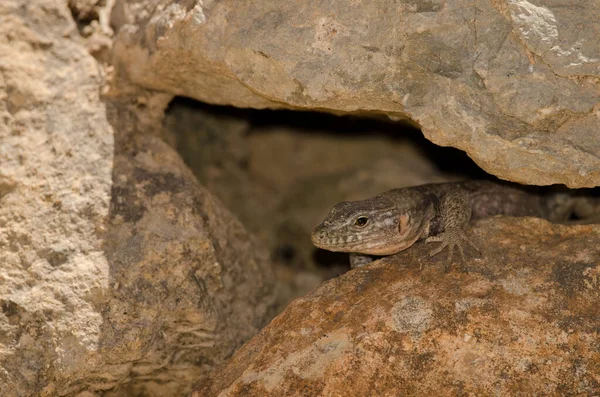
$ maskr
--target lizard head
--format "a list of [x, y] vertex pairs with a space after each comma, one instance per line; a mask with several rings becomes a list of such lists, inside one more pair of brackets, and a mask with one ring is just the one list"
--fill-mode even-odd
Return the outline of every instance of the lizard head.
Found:
[[323, 222], [314, 229], [311, 237], [313, 244], [319, 248], [339, 252], [350, 252], [374, 255], [390, 255], [410, 247], [421, 235], [425, 224], [424, 219], [428, 208], [420, 209], [422, 201], [412, 197], [407, 192], [406, 199], [400, 205], [383, 195], [364, 200], [339, 203], [333, 207]]

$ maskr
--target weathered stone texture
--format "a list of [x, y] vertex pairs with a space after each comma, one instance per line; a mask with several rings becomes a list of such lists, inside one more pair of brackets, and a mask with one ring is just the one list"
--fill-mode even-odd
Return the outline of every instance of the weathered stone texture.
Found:
[[268, 321], [275, 298], [275, 278], [265, 250], [258, 246], [235, 218], [200, 185], [173, 149], [149, 133], [156, 132], [169, 96], [138, 97], [137, 103], [115, 102], [108, 106], [99, 99], [104, 82], [101, 68], [84, 47], [66, 3], [44, 0], [25, 2], [9, 0], [0, 2], [0, 395], [4, 397], [23, 396], [73, 396], [104, 392], [105, 396], [156, 395], [184, 395], [190, 392], [194, 381], [224, 359]]
[[109, 225], [104, 247], [110, 266], [110, 288], [106, 293], [109, 297], [101, 308], [104, 319], [102, 327], [103, 360], [112, 365], [111, 372], [102, 375], [109, 386], [122, 385], [106, 396], [142, 395], [146, 396], [183, 395], [188, 392], [195, 381], [232, 354], [235, 349], [257, 332], [273, 314], [272, 310], [275, 305], [275, 277], [265, 250], [255, 243], [238, 221], [198, 183], [176, 153], [158, 138], [133, 136], [117, 139]]
[[104, 230], [110, 198], [113, 143], [113, 132], [99, 98], [99, 88], [102, 81], [96, 62], [73, 38], [62, 38], [71, 31], [77, 33], [66, 5], [58, 7], [47, 1], [24, 2], [9, 0], [0, 3], [0, 178], [1, 182], [0, 223], [0, 396], [38, 395], [44, 389], [51, 395], [58, 392], [50, 384], [54, 379], [63, 386], [68, 378], [78, 379], [85, 375], [89, 357], [100, 348], [102, 316], [96, 305], [108, 286], [109, 266], [102, 249], [100, 237]]
[[465, 150], [483, 169], [504, 179], [531, 184], [563, 183], [571, 187], [600, 186], [600, 43], [600, 6], [595, 0], [584, 0], [571, 5], [549, 0], [525, 1], [391, 1], [313, 2], [233, 1], [119, 1], [115, 18], [121, 25], [115, 48], [118, 70], [140, 85], [212, 103], [247, 107], [296, 108], [343, 112], [375, 113], [414, 120], [432, 142]]
[[312, 293], [295, 301], [208, 379], [201, 383], [193, 397], [274, 396], [376, 396], [547, 395], [596, 395], [600, 390], [600, 305], [600, 229], [596, 226], [564, 227], [533, 218], [494, 218], [478, 222], [470, 234], [483, 250], [483, 259], [471, 259], [467, 265], [469, 273], [443, 272], [443, 259], [429, 260], [427, 253], [432, 246], [422, 244], [329, 281]]

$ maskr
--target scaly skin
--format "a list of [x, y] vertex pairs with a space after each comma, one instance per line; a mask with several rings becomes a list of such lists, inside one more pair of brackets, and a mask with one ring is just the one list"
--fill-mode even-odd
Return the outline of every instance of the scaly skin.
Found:
[[485, 181], [468, 181], [437, 184], [430, 184], [392, 190], [368, 199], [354, 202], [342, 202], [334, 206], [326, 218], [312, 233], [312, 241], [315, 246], [331, 251], [351, 253], [351, 265], [356, 268], [369, 262], [367, 255], [391, 255], [406, 249], [418, 241], [439, 242], [440, 246], [431, 252], [432, 257], [448, 247], [448, 258], [446, 266], [451, 262], [455, 247], [465, 262], [464, 246], [468, 245], [477, 251], [477, 247], [469, 240], [465, 232], [470, 220], [498, 215], [542, 217], [554, 222], [566, 222], [576, 204], [567, 193], [544, 195], [534, 188], [515, 186], [499, 182]]

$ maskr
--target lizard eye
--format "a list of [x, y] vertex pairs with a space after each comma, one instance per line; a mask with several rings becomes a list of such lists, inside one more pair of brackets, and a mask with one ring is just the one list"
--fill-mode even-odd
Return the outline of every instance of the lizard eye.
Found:
[[368, 222], [368, 218], [364, 216], [363, 216], [356, 218], [355, 225], [356, 225], [360, 227], [364, 227]]

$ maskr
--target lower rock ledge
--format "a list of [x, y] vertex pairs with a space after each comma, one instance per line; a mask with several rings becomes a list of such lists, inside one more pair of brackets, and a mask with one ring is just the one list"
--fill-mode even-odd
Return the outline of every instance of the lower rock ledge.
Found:
[[484, 395], [587, 395], [600, 389], [600, 226], [560, 226], [532, 218], [492, 218], [477, 223], [470, 234], [482, 251], [482, 257], [468, 260], [468, 273], [460, 272], [456, 263], [450, 272], [444, 273], [443, 258], [429, 259], [427, 253], [432, 247], [419, 244], [404, 252], [347, 273], [326, 283], [309, 295], [295, 301], [226, 363], [201, 382], [192, 397], [232, 396], [313, 396]]

